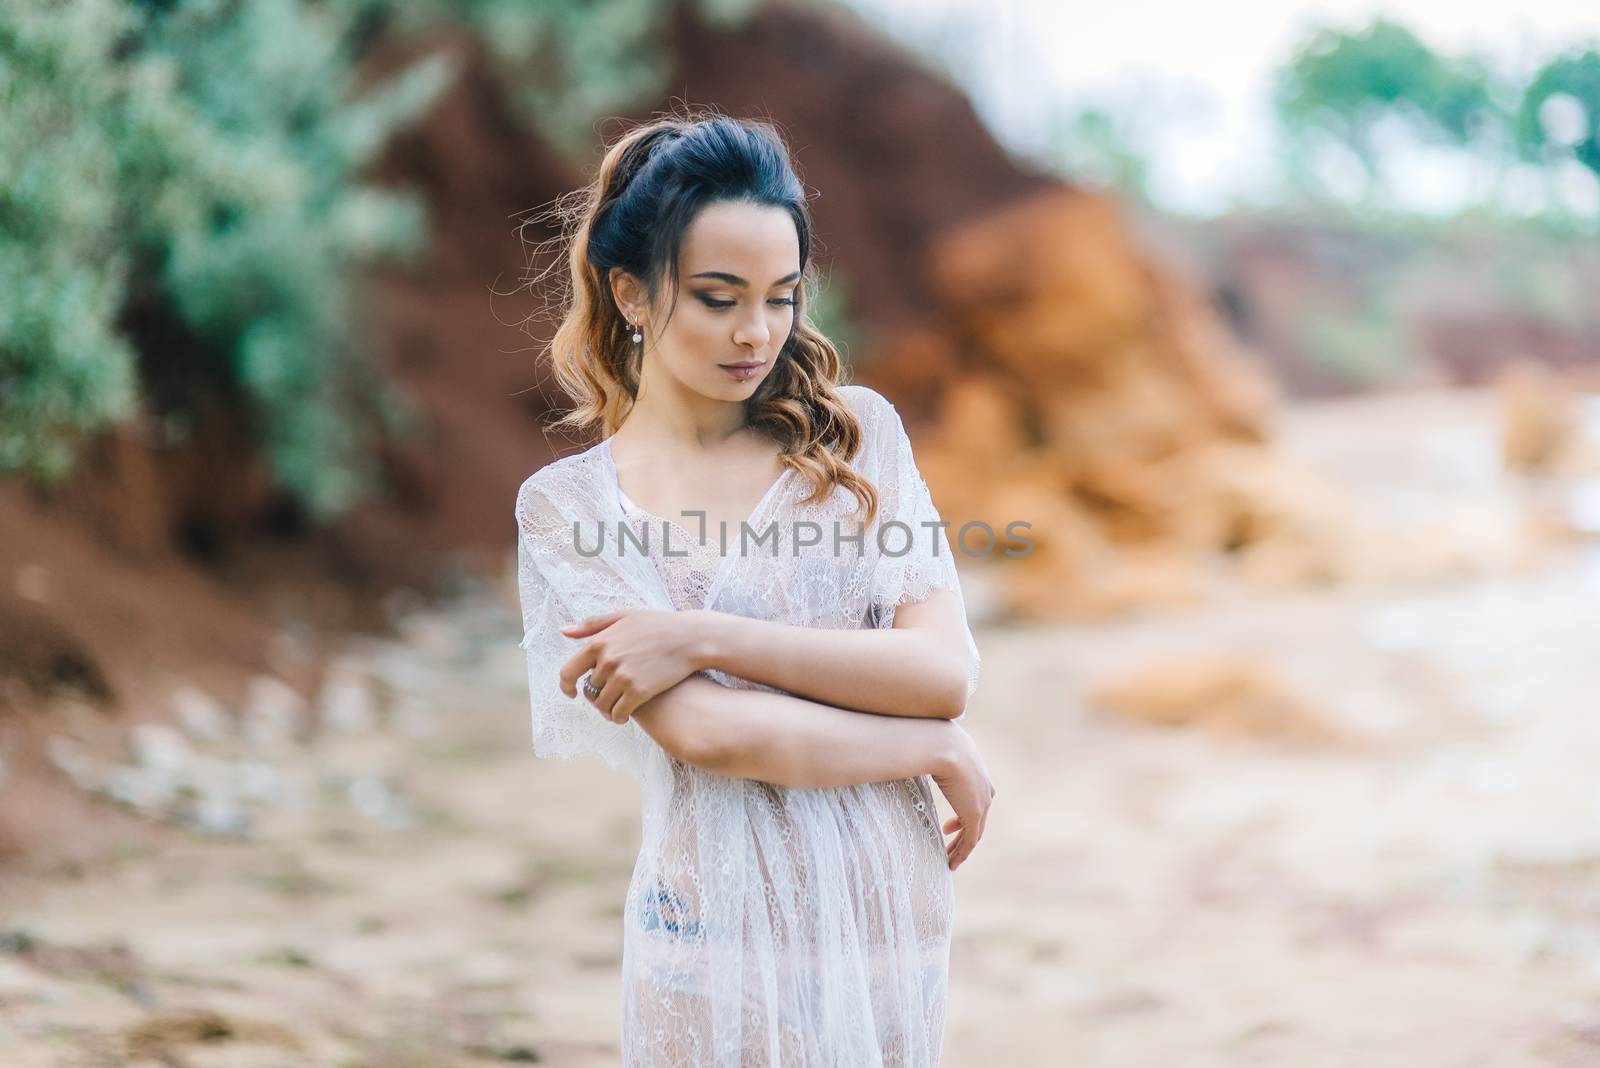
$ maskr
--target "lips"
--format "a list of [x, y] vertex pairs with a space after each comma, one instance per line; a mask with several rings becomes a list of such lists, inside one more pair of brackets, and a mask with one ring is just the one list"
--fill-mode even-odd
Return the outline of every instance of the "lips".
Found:
[[734, 380], [742, 383], [752, 381], [760, 374], [760, 370], [764, 365], [764, 361], [741, 361], [730, 364], [720, 364], [719, 367]]

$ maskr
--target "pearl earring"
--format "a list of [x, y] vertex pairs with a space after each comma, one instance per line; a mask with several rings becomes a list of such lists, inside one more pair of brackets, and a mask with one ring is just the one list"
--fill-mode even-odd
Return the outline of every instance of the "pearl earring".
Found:
[[642, 343], [643, 337], [638, 324], [632, 324], [633, 326], [634, 332], [631, 339], [634, 343]]

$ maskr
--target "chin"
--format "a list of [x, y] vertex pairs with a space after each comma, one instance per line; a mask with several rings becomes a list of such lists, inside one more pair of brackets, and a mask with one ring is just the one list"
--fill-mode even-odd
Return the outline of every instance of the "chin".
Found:
[[715, 391], [718, 395], [730, 395], [745, 397], [759, 389], [767, 379], [767, 375], [752, 378], [747, 381], [738, 381], [727, 376], [719, 367], [714, 372], [716, 382]]

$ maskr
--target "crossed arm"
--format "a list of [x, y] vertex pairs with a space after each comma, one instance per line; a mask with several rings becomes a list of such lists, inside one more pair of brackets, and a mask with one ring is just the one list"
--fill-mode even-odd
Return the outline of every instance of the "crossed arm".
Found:
[[601, 714], [620, 724], [652, 698], [696, 672], [711, 668], [833, 706], [890, 716], [954, 719], [964, 712], [967, 689], [965, 622], [958, 597], [950, 590], [936, 590], [923, 601], [898, 606], [891, 629], [844, 630], [796, 626], [713, 611], [623, 611], [594, 616], [562, 629], [568, 638], [591, 638], [561, 669], [561, 688], [575, 698], [580, 677], [587, 673], [602, 692], [588, 696]]
[[791, 787], [826, 788], [910, 778], [929, 773], [953, 811], [942, 824], [948, 867], [954, 871], [968, 858], [983, 834], [995, 790], [972, 739], [958, 724], [941, 718], [898, 717], [857, 712], [785, 694], [733, 689], [695, 674], [645, 702], [633, 717], [674, 758], [712, 772]]
[[[594, 712], [621, 723], [630, 716], [672, 757], [705, 770], [791, 787], [829, 788], [931, 775], [955, 813], [944, 825], [948, 865], [954, 870], [967, 858], [981, 836], [994, 789], [970, 736], [950, 719], [961, 714], [966, 699], [966, 638], [960, 603], [951, 591], [936, 591], [924, 601], [898, 606], [892, 628], [845, 631], [796, 627], [713, 612], [622, 612], [593, 617], [563, 629], [571, 637], [595, 635], [561, 670], [561, 689], [572, 697], [586, 672], [600, 688]], [[728, 688], [696, 673], [707, 666], [776, 687], [786, 693]]]

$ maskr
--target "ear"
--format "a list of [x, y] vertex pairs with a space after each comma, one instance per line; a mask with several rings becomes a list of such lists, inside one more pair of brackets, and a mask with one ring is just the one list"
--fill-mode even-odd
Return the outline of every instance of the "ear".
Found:
[[645, 317], [645, 310], [647, 306], [647, 297], [644, 286], [631, 274], [619, 267], [614, 267], [610, 270], [608, 281], [615, 305], [630, 323], [640, 323]]

